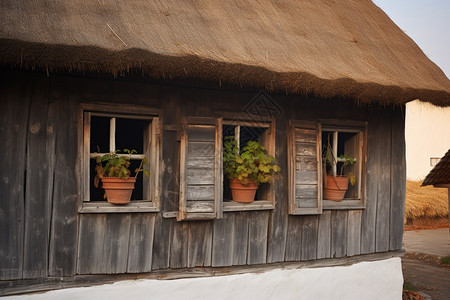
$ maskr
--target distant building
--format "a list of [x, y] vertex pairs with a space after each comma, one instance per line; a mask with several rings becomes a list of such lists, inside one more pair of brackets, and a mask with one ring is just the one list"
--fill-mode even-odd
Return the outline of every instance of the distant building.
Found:
[[450, 147], [450, 107], [439, 107], [417, 100], [411, 102], [406, 105], [406, 123], [405, 127], [406, 149], [407, 178], [413, 180], [422, 180], [439, 161]]

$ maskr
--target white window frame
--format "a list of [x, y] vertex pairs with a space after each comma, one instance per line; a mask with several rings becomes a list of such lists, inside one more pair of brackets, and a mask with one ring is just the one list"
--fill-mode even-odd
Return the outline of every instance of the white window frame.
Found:
[[[120, 213], [143, 212], [158, 212], [160, 199], [160, 174], [161, 136], [160, 111], [144, 107], [130, 105], [108, 104], [82, 104], [83, 124], [82, 167], [82, 201], [79, 211], [81, 213]], [[94, 174], [90, 174], [90, 169], [89, 165], [92, 158], [106, 153], [90, 153], [91, 116], [110, 117], [110, 152], [117, 150], [115, 146], [115, 118], [136, 119], [150, 120], [150, 124], [144, 139], [144, 153], [131, 155], [131, 160], [140, 159], [146, 157], [149, 162], [150, 168], [150, 177], [144, 177], [144, 195], [147, 195], [146, 199], [133, 201], [126, 205], [122, 206], [112, 204], [105, 201], [90, 201], [90, 185], [91, 179]]]

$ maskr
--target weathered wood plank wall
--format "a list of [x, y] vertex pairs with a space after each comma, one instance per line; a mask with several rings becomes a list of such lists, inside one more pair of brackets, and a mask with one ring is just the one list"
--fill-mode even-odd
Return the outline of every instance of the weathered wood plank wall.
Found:
[[0, 81], [5, 83], [10, 81], [9, 85], [1, 84], [0, 134], [2, 161], [0, 165], [1, 178], [0, 185], [0, 279], [18, 279], [22, 278], [24, 244], [23, 236], [24, 232], [25, 215], [24, 208], [25, 203], [24, 199], [25, 185], [24, 176], [26, 168], [26, 148], [27, 142], [28, 120], [30, 105], [30, 96], [33, 78], [28, 77], [21, 80], [16, 76], [7, 81], [4, 75]]
[[[1, 210], [0, 279], [4, 280], [37, 277], [103, 273], [137, 273], [160, 269], [211, 266], [225, 266], [308, 260], [346, 256], [400, 249], [403, 229], [403, 210], [405, 190], [404, 129], [404, 113], [401, 108], [385, 109], [352, 105], [337, 101], [324, 107], [321, 99], [310, 100], [278, 95], [273, 97], [284, 110], [284, 115], [277, 122], [276, 155], [283, 170], [283, 179], [276, 183], [276, 205], [274, 210], [256, 211], [224, 212], [221, 220], [177, 222], [175, 218], [163, 218], [163, 213], [178, 211], [179, 179], [179, 131], [181, 116], [210, 116], [213, 111], [239, 111], [254, 96], [255, 92], [235, 89], [177, 87], [134, 82], [55, 76], [49, 78], [18, 72], [13, 80], [3, 72], [2, 79], [11, 83], [1, 87], [1, 141], [8, 141], [8, 147], [1, 146], [6, 159], [0, 166], [2, 177], [0, 186]], [[80, 164], [78, 151], [80, 118], [79, 102], [107, 102], [143, 105], [162, 109], [162, 137], [163, 156], [161, 164], [162, 189], [160, 213], [79, 214], [80, 196]], [[324, 210], [321, 215], [299, 216], [288, 216], [287, 186], [284, 182], [287, 175], [287, 123], [289, 119], [334, 118], [368, 120], [367, 175], [365, 194], [366, 208], [359, 210]]]

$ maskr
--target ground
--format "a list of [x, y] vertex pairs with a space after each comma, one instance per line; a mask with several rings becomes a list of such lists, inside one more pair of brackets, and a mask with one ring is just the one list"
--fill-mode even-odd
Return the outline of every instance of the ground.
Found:
[[[444, 300], [450, 299], [450, 267], [446, 266], [442, 266], [416, 257], [408, 258], [407, 254], [406, 257], [402, 258], [402, 267], [405, 281], [416, 287], [419, 291], [431, 296], [431, 299]], [[408, 299], [421, 299], [419, 298], [405, 298]]]

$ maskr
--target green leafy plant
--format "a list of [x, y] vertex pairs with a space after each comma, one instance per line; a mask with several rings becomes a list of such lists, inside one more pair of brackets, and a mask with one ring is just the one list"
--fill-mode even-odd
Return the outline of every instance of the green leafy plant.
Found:
[[[117, 150], [113, 152], [96, 157], [96, 162], [97, 164], [95, 168], [96, 175], [94, 179], [94, 186], [97, 187], [99, 186], [100, 178], [107, 177], [116, 177], [126, 179], [130, 177], [131, 171], [129, 170], [130, 164], [131, 155], [138, 152], [135, 150], [124, 149], [123, 152], [129, 155], [122, 155], [118, 154], [122, 150]], [[145, 158], [141, 160], [139, 167], [135, 169], [135, 176], [136, 178], [141, 171], [147, 176], [149, 176], [149, 171], [142, 166], [147, 163], [147, 159]]]
[[446, 257], [442, 257], [440, 260], [440, 264], [445, 265], [450, 265], [450, 256], [444, 256]]
[[[330, 140], [330, 135], [328, 135], [328, 144], [324, 146], [323, 156], [324, 166], [325, 171], [326, 169], [326, 165], [330, 165], [329, 175], [336, 177], [337, 175], [334, 170], [333, 165], [341, 163], [340, 169], [339, 176], [344, 176], [344, 169], [347, 165], [351, 165], [356, 162], [356, 158], [348, 155], [343, 154], [339, 156], [339, 161], [334, 155]], [[354, 186], [356, 183], [356, 177], [351, 171], [345, 176], [348, 176], [351, 185]]]
[[238, 179], [243, 185], [248, 185], [251, 179], [256, 185], [267, 182], [272, 182], [274, 178], [278, 178], [281, 168], [277, 165], [277, 161], [272, 155], [268, 154], [266, 149], [256, 141], [249, 141], [247, 145], [240, 151], [237, 146], [237, 142], [233, 135], [225, 137], [223, 156], [224, 170], [225, 175], [230, 179]]

